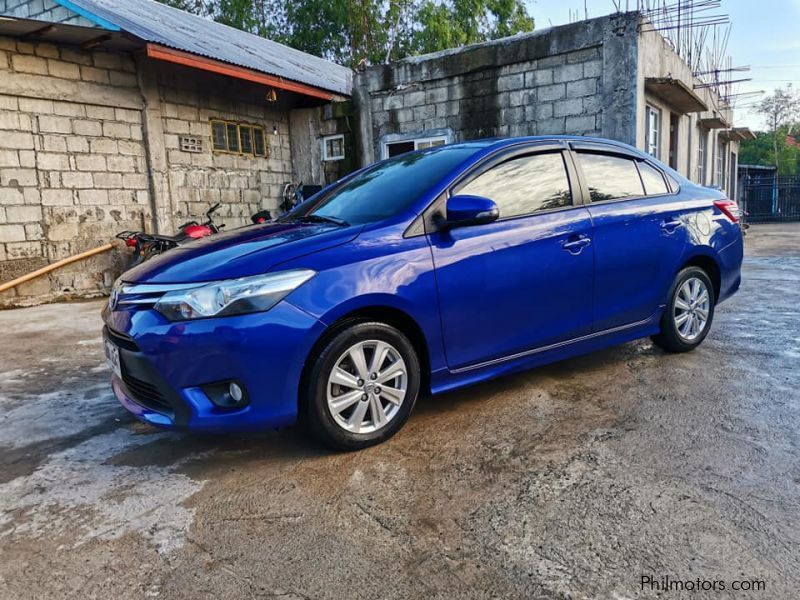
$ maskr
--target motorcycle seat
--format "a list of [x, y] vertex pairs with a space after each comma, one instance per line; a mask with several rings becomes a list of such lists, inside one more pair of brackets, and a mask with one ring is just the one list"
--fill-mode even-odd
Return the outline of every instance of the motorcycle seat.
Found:
[[187, 235], [180, 234], [176, 236], [165, 235], [161, 234], [144, 234], [143, 238], [158, 241], [162, 241], [174, 243], [179, 243], [187, 239]]

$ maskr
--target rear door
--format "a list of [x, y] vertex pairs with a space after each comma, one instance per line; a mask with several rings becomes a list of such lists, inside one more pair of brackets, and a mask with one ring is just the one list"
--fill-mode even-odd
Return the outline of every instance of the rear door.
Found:
[[587, 148], [576, 145], [577, 163], [588, 193], [588, 207], [594, 227], [593, 240], [595, 264], [594, 293], [594, 332], [602, 331], [640, 322], [650, 317], [664, 301], [666, 292], [680, 266], [687, 242], [684, 205], [661, 170], [646, 160], [610, 146], [606, 149], [599, 143]]
[[593, 268], [593, 251], [589, 210], [574, 203], [568, 174], [573, 168], [560, 146], [550, 150], [535, 150], [497, 160], [473, 173], [452, 191], [458, 193], [479, 195], [493, 199], [500, 209], [500, 219], [492, 223], [429, 234], [436, 272], [441, 318], [448, 365], [452, 369], [473, 365], [587, 334], [591, 331], [591, 303]]

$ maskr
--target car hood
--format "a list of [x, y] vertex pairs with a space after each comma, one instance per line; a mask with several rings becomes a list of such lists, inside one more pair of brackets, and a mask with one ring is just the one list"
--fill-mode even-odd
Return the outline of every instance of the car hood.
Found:
[[211, 281], [257, 275], [268, 271], [277, 264], [348, 242], [356, 238], [362, 228], [357, 226], [341, 227], [330, 224], [272, 223], [249, 226], [186, 243], [149, 260], [124, 273], [121, 280], [132, 283], [186, 283]]

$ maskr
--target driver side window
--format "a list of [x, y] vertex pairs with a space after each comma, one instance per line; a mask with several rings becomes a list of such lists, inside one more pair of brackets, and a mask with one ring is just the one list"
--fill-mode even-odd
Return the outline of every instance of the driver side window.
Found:
[[498, 165], [479, 175], [460, 189], [459, 194], [483, 196], [492, 200], [498, 205], [501, 219], [531, 214], [539, 211], [569, 206], [573, 203], [565, 164], [561, 151], [529, 155], [511, 159]]

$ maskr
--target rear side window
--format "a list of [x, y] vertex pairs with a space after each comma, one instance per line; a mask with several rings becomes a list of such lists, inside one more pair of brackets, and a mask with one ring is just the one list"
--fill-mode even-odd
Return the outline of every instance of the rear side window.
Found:
[[659, 195], [669, 193], [669, 189], [661, 172], [647, 162], [642, 161], [638, 163], [640, 173], [645, 190], [646, 195]]
[[505, 218], [530, 214], [538, 211], [563, 207], [571, 205], [572, 201], [568, 178], [563, 158], [560, 152], [529, 155], [512, 159], [498, 165], [479, 175], [459, 190], [458, 194], [477, 195], [492, 199], [498, 206], [501, 218]]
[[671, 175], [668, 172], [666, 175], [667, 179], [671, 186], [673, 192], [677, 192], [680, 188], [681, 187], [677, 180]]
[[591, 202], [596, 202], [644, 195], [644, 189], [634, 160], [617, 156], [589, 153], [579, 153], [580, 161], [590, 193]]

